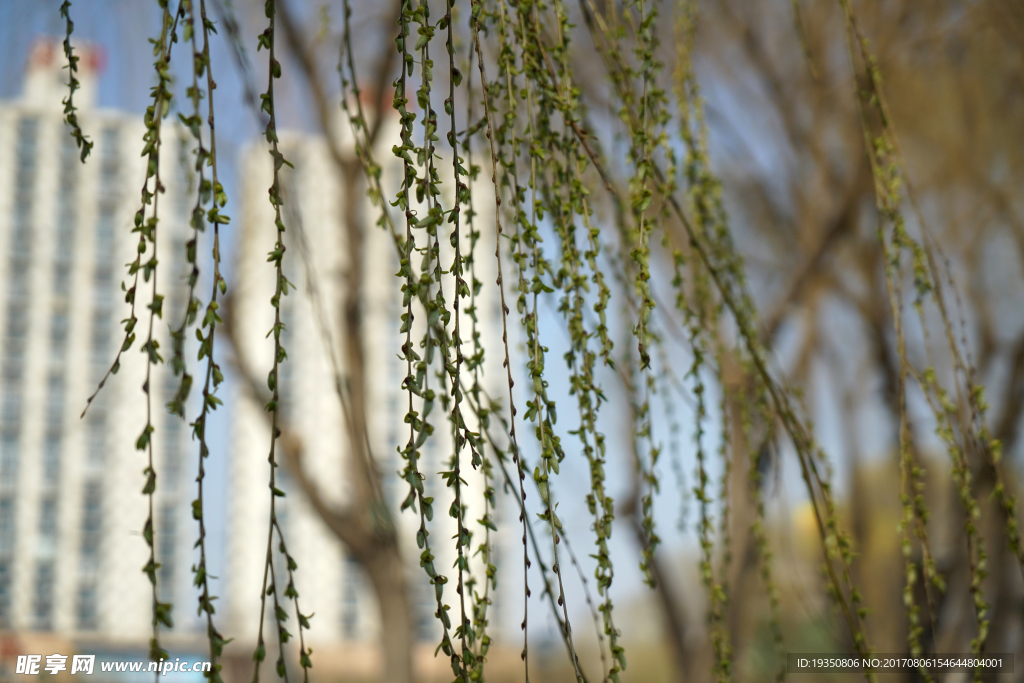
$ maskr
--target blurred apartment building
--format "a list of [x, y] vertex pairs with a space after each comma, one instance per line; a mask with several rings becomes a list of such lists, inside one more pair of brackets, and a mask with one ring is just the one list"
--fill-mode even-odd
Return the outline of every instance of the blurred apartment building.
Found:
[[[389, 232], [376, 224], [381, 211], [364, 198], [360, 210], [364, 244], [355, 252], [345, 238], [342, 181], [322, 137], [292, 132], [281, 134], [281, 150], [295, 168], [282, 167], [286, 253], [283, 271], [296, 288], [282, 302], [283, 342], [289, 358], [281, 365], [282, 423], [302, 441], [304, 471], [331, 505], [345, 505], [350, 495], [348, 437], [335, 384], [335, 366], [345, 376], [343, 344], [362, 343], [366, 361], [367, 409], [370, 447], [378, 464], [388, 508], [397, 525], [410, 584], [418, 637], [435, 645], [440, 636], [434, 592], [420, 566], [415, 536], [419, 515], [399, 508], [409, 489], [399, 476], [403, 463], [398, 451], [409, 439], [407, 394], [402, 388], [407, 366], [400, 355], [403, 305], [397, 251]], [[349, 554], [306, 499], [285, 464], [277, 473], [288, 496], [277, 500], [278, 517], [299, 567], [296, 576], [303, 611], [316, 612], [309, 638], [314, 642], [376, 645], [379, 629], [375, 596], [359, 562]], [[232, 478], [233, 492], [227, 564], [229, 631], [250, 639], [258, 622], [269, 509], [269, 422], [262, 403], [248, 395], [239, 397], [234, 414]], [[272, 182], [272, 160], [265, 145], [256, 144], [243, 151], [239, 240], [231, 319], [244, 346], [242, 363], [262, 388], [273, 359], [273, 339], [266, 336], [273, 323], [274, 264], [266, 262], [275, 240], [274, 214], [266, 192]], [[493, 194], [481, 183], [474, 227], [481, 233], [477, 248], [476, 278], [483, 284], [476, 300], [481, 340], [487, 350], [483, 384], [491, 395], [502, 396], [507, 386], [501, 359], [501, 322], [494, 256]], [[448, 515], [453, 490], [445, 488], [439, 472], [447, 470], [453, 443], [440, 399], [430, 417], [436, 431], [424, 448], [420, 469], [426, 476], [426, 495], [436, 498], [430, 532], [438, 570], [450, 576], [444, 601], [457, 605], [453, 573], [456, 521]], [[362, 262], [363, 339], [347, 339], [338, 321], [343, 308], [339, 297], [345, 270], [354, 258]], [[386, 119], [373, 155], [382, 168], [382, 184], [389, 203], [398, 191], [403, 170], [391, 147], [401, 139], [396, 116]], [[482, 497], [470, 499], [467, 523], [474, 531], [474, 550], [483, 537], [475, 521], [483, 515]], [[449, 243], [450, 223], [439, 226], [442, 262], [447, 272], [454, 252]], [[475, 491], [480, 491], [480, 473], [471, 468], [468, 447], [463, 448], [462, 473]], [[339, 108], [338, 133], [346, 154], [354, 154], [350, 129]], [[462, 302], [464, 352], [468, 356], [471, 324]], [[446, 186], [450, 187], [451, 158], [435, 162]], [[447, 275], [444, 284], [447, 301], [453, 300], [454, 280]], [[388, 207], [401, 232], [405, 233], [403, 213]], [[469, 245], [469, 230], [463, 210], [462, 243]], [[412, 337], [419, 340], [423, 329], [416, 323]], [[475, 425], [466, 403], [466, 424]], [[420, 229], [416, 237], [422, 245], [427, 234]], [[479, 571], [479, 556], [472, 564]]]
[[[65, 60], [59, 41], [38, 41], [29, 55], [23, 97], [0, 104], [0, 491], [0, 632], [49, 632], [66, 639], [141, 647], [148, 642], [151, 617], [149, 582], [141, 570], [149, 555], [141, 534], [147, 511], [142, 489], [146, 456], [133, 446], [145, 423], [144, 364], [138, 341], [84, 416], [85, 403], [111, 364], [123, 338], [120, 322], [128, 312], [120, 284], [137, 242], [129, 237], [145, 168], [140, 153], [144, 128], [140, 117], [94, 108], [101, 54], [79, 48], [81, 89], [74, 95], [83, 128], [96, 144], [85, 166], [62, 118], [62, 99], [67, 95]], [[193, 468], [187, 425], [162, 409], [177, 385], [169, 370], [162, 367], [153, 382], [155, 457], [159, 484], [155, 508], [161, 600], [191, 603], [191, 565], [195, 532], [188, 512]], [[161, 195], [160, 250], [181, 250], [189, 212], [185, 173], [173, 154], [161, 164], [166, 193]], [[165, 318], [156, 325], [162, 348], [166, 351], [168, 321], [181, 318], [184, 294], [164, 276]], [[139, 283], [139, 328], [145, 329], [148, 288]], [[179, 631], [188, 630], [190, 609], [178, 607]]]

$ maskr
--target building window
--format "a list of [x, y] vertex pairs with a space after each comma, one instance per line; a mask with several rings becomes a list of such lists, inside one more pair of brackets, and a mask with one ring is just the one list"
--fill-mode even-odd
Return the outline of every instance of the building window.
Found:
[[169, 416], [165, 427], [164, 450], [164, 467], [163, 477], [165, 482], [164, 489], [168, 494], [176, 494], [180, 489], [182, 465], [181, 460], [183, 452], [181, 441], [181, 424], [175, 416]]
[[43, 470], [44, 484], [49, 487], [56, 487], [59, 482], [61, 453], [61, 448], [62, 442], [60, 433], [47, 433], [44, 444], [43, 459]]
[[343, 638], [347, 640], [354, 640], [359, 639], [360, 614], [359, 605], [359, 596], [361, 592], [363, 566], [354, 558], [346, 556], [342, 590], [342, 608], [341, 613]]
[[54, 311], [51, 317], [50, 338], [52, 344], [55, 352], [59, 352], [62, 357], [66, 347], [69, 323], [67, 312], [63, 310], [60, 311]]
[[93, 481], [86, 484], [81, 519], [81, 552], [83, 557], [94, 558], [98, 556], [102, 523], [102, 490], [100, 482]]
[[45, 560], [39, 562], [36, 569], [33, 611], [34, 623], [35, 630], [46, 631], [51, 631], [53, 627], [52, 620], [54, 603], [53, 603], [55, 579], [55, 569], [53, 560]]
[[0, 629], [9, 629], [11, 625], [11, 562], [4, 560], [0, 560]]
[[60, 432], [63, 425], [64, 403], [64, 378], [59, 374], [51, 374], [48, 379], [47, 405], [46, 412], [46, 426], [49, 432]]
[[0, 499], [0, 558], [6, 558], [11, 556], [14, 550], [15, 510], [14, 499], [10, 496], [6, 496]]
[[8, 289], [8, 294], [12, 301], [23, 301], [27, 298], [28, 292], [28, 286], [25, 269], [18, 271], [12, 263], [7, 283]]
[[98, 626], [97, 592], [95, 582], [90, 582], [79, 587], [76, 608], [76, 615], [77, 625], [80, 630], [95, 630]]
[[[72, 263], [70, 260], [62, 261], [58, 255], [58, 260], [55, 261], [54, 274], [54, 292], [59, 297], [67, 297], [70, 291], [70, 279]], [[62, 241], [60, 237], [58, 241]]]
[[164, 504], [161, 509], [159, 524], [157, 528], [157, 536], [159, 543], [159, 560], [161, 564], [159, 571], [159, 581], [163, 601], [173, 602], [174, 593], [173, 586], [173, 580], [175, 576], [177, 536], [177, 522], [175, 506], [171, 504]]
[[10, 628], [12, 585], [12, 560], [14, 548], [15, 522], [15, 502], [11, 496], [0, 497], [0, 629]]
[[8, 386], [3, 396], [2, 413], [0, 416], [4, 426], [14, 427], [20, 425], [21, 417], [22, 397], [20, 387], [14, 386]]
[[[8, 490], [14, 488], [17, 482], [19, 459], [19, 440], [16, 433], [5, 433], [0, 438], [0, 490]], [[4, 521], [0, 518], [0, 525]]]
[[25, 302], [22, 297], [12, 297], [8, 304], [8, 319], [6, 335], [7, 335], [7, 344], [24, 344], [24, 340], [26, 335], [28, 324], [28, 309]]
[[419, 641], [424, 642], [433, 642], [439, 634], [437, 632], [438, 628], [435, 613], [437, 608], [434, 586], [422, 581], [415, 581], [415, 587], [416, 602], [414, 606], [416, 621], [416, 634]]
[[19, 352], [16, 356], [8, 351], [2, 365], [2, 379], [5, 384], [16, 382], [20, 380], [23, 370], [23, 353], [19, 348]]
[[79, 583], [75, 608], [77, 627], [82, 630], [90, 630], [98, 627], [98, 613], [96, 580], [102, 528], [102, 487], [100, 481], [91, 481], [85, 484], [81, 517], [81, 558], [79, 564]]
[[105, 460], [106, 450], [106, 422], [96, 415], [93, 420], [89, 425], [87, 440], [87, 464], [91, 467], [97, 467], [101, 466]]
[[[112, 269], [109, 263], [105, 262], [101, 262], [97, 266], [93, 273], [94, 280], [97, 285], [107, 285], [113, 281]], [[104, 293], [97, 291], [96, 294], [98, 303], [106, 304], [112, 302], [112, 296], [108, 291]], [[103, 231], [97, 231], [97, 248], [101, 248], [106, 240], [101, 240]], [[102, 222], [105, 225], [109, 224], [109, 219]]]
[[51, 552], [55, 550], [55, 545], [57, 537], [57, 519], [58, 501], [56, 496], [50, 495], [43, 499], [40, 507], [39, 536], [40, 546], [47, 545], [52, 547], [40, 549]]
[[105, 310], [98, 305], [95, 310], [93, 335], [91, 339], [93, 347], [93, 355], [95, 359], [106, 358], [108, 354], [108, 349], [111, 336], [109, 328], [105, 325], [110, 321], [109, 311]]

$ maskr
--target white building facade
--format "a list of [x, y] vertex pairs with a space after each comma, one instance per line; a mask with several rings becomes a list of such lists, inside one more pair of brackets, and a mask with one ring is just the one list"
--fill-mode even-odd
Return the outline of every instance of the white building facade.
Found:
[[[404, 421], [409, 401], [402, 385], [407, 366], [400, 355], [402, 300], [396, 248], [388, 231], [376, 225], [380, 210], [362, 197], [363, 252], [349, 252], [343, 226], [343, 189], [323, 138], [282, 132], [280, 149], [295, 168], [283, 167], [285, 242], [284, 274], [296, 287], [281, 303], [288, 359], [281, 365], [282, 423], [302, 441], [304, 470], [330, 504], [343, 505], [348, 498], [348, 445], [341, 404], [335, 389], [331, 348], [344, 376], [345, 370], [339, 343], [348, 343], [338, 322], [343, 274], [351, 258], [362, 260], [364, 336], [361, 342], [366, 362], [367, 413], [370, 447], [377, 460], [389, 509], [398, 526], [420, 638], [435, 645], [440, 636], [434, 592], [420, 566], [415, 536], [419, 515], [398, 509], [409, 488], [398, 476], [404, 464], [397, 450], [408, 441], [409, 427]], [[303, 611], [315, 612], [307, 642], [375, 644], [379, 627], [375, 597], [358, 561], [348, 555], [282, 466], [278, 471], [287, 495], [276, 503], [290, 550], [299, 566], [296, 576]], [[258, 621], [269, 508], [268, 478], [269, 422], [262, 406], [246, 395], [236, 402], [232, 473], [233, 497], [227, 557], [229, 630], [244, 638], [253, 638]], [[273, 323], [274, 265], [266, 261], [275, 239], [274, 215], [266, 192], [272, 181], [271, 158], [263, 144], [246, 149], [240, 168], [245, 169], [232, 322], [237, 327], [251, 375], [263, 379], [271, 367], [273, 341], [265, 336]], [[501, 323], [494, 254], [493, 196], [489, 183], [478, 183], [475, 225], [481, 236], [477, 248], [476, 278], [483, 284], [476, 301], [482, 342], [487, 350], [484, 383], [492, 395], [503, 396], [507, 389], [501, 355]], [[457, 606], [453, 539], [457, 524], [448, 514], [452, 496], [439, 475], [453, 454], [450, 428], [439, 400], [430, 418], [436, 430], [424, 447], [420, 468], [426, 476], [426, 495], [434, 497], [435, 516], [429, 528], [438, 571], [449, 576], [444, 602]], [[382, 166], [382, 184], [389, 203], [398, 190], [403, 168], [391, 151], [399, 136], [396, 117], [385, 122], [374, 157]], [[474, 529], [473, 552], [483, 537], [475, 521], [483, 515], [482, 496], [471, 497], [466, 522]], [[474, 492], [482, 491], [481, 476], [471, 467], [468, 447], [463, 447], [462, 472]], [[454, 254], [448, 242], [450, 224], [438, 228], [446, 272]], [[470, 354], [468, 299], [462, 302], [464, 353]], [[451, 160], [436, 163], [450, 189]], [[343, 120], [340, 136], [351, 155], [351, 133]], [[462, 245], [469, 245], [469, 230], [463, 210]], [[447, 300], [452, 301], [453, 282], [449, 275], [444, 283]], [[403, 213], [389, 208], [404, 234]], [[476, 424], [467, 403], [463, 403], [467, 424]], [[422, 337], [422, 330], [414, 326], [413, 339]], [[479, 555], [472, 566], [480, 577]]]
[[[84, 166], [62, 117], [67, 78], [60, 42], [39, 41], [30, 56], [22, 100], [0, 103], [0, 494], [0, 632], [42, 631], [74, 639], [135, 646], [147, 644], [151, 628], [150, 584], [142, 571], [149, 554], [141, 533], [147, 514], [147, 499], [141, 493], [146, 456], [133, 446], [145, 423], [144, 362], [138, 342], [122, 359], [120, 372], [109, 380], [82, 419], [87, 399], [110, 366], [122, 341], [121, 320], [129, 316], [121, 286], [138, 240], [131, 233], [144, 173], [142, 118], [94, 109], [97, 56], [80, 48], [80, 87], [75, 96], [82, 128], [96, 145]], [[168, 367], [159, 366], [153, 379], [154, 454], [159, 486], [154, 509], [160, 600], [175, 603], [187, 632], [194, 603], [189, 570], [196, 533], [189, 514], [195, 455], [187, 425], [164, 409], [177, 384]], [[160, 198], [159, 247], [167, 264], [184, 262], [168, 253], [183, 249], [190, 206], [186, 174], [177, 158], [177, 131], [168, 123], [164, 137], [173, 141], [160, 166], [166, 191]], [[185, 301], [171, 266], [163, 266], [164, 320], [157, 320], [157, 338], [168, 353], [168, 324], [181, 318]], [[136, 311], [140, 340], [146, 335], [148, 288], [140, 282]]]

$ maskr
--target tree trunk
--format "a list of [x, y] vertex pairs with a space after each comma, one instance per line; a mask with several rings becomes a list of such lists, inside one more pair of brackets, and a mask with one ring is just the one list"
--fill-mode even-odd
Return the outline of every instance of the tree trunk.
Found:
[[[651, 560], [651, 568], [655, 581], [654, 590], [661, 606], [667, 629], [666, 638], [677, 667], [675, 675], [671, 680], [675, 683], [692, 683], [696, 681], [695, 672], [708, 670], [710, 666], [702, 666], [707, 658], [698, 656], [687, 647], [688, 631], [686, 621], [686, 611], [682, 596], [670, 579], [670, 572], [666, 569], [663, 555], [656, 553]], [[641, 522], [635, 515], [635, 504], [629, 513], [630, 525], [641, 548], [645, 547], [646, 539]]]
[[380, 632], [381, 654], [383, 661], [382, 680], [386, 683], [413, 683], [416, 679], [413, 660], [414, 640], [412, 626], [414, 622], [410, 604], [407, 578], [399, 549], [396, 542], [375, 548], [368, 556], [364, 564], [374, 589], [380, 611]]

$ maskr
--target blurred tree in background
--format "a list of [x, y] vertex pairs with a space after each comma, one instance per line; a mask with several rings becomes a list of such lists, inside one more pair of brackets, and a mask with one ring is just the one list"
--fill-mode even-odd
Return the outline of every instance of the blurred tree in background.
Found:
[[[278, 181], [289, 163], [277, 148], [277, 113], [293, 112], [327, 139], [345, 207], [338, 236], [355, 255], [371, 230], [387, 231], [402, 265], [393, 286], [404, 293], [403, 330], [408, 405], [391, 418], [409, 430], [402, 474], [419, 547], [404, 547], [382, 502], [381, 469], [367, 439], [367, 388], [375, 373], [365, 360], [364, 262], [348, 259], [337, 299], [340, 379], [354, 499], [340, 510], [323, 501], [303, 471], [301, 442], [277, 415], [280, 315], [271, 331], [278, 350], [273, 368], [249, 368], [225, 310], [220, 275], [181, 332], [198, 323], [207, 351], [232, 343], [248, 388], [265, 403], [274, 432], [270, 460], [287, 464], [325, 522], [367, 569], [381, 609], [384, 681], [414, 681], [412, 620], [402, 556], [417, 557], [436, 590], [442, 652], [458, 681], [483, 680], [489, 645], [490, 527], [465, 515], [462, 468], [482, 469], [486, 486], [526, 502], [522, 518], [505, 522], [525, 554], [496, 567], [497, 574], [549, 558], [540, 575], [567, 653], [559, 680], [641, 680], [645, 663], [624, 657], [630, 634], [611, 599], [614, 572], [637, 561], [663, 612], [672, 680], [762, 679], [780, 672], [777, 657], [801, 644], [852, 652], [1021, 652], [1024, 561], [1017, 525], [1019, 434], [1024, 403], [1024, 205], [1024, 10], [1014, 2], [702, 2], [519, 0], [361, 2], [323, 9], [277, 0], [235, 8], [222, 0], [158, 1], [164, 19], [153, 43], [158, 79], [147, 118], [149, 154], [160, 155], [160, 129], [170, 97], [165, 73], [171, 48], [194, 52], [191, 118], [203, 178], [194, 213], [199, 249], [208, 251], [226, 199], [216, 174], [215, 117], [225, 108], [248, 107], [260, 121], [276, 168], [269, 198], [277, 216], [278, 242], [266, 245], [279, 276], [274, 308], [291, 288], [282, 269], [287, 200]], [[601, 640], [592, 657], [578, 642], [586, 621], [570, 617], [562, 585], [572, 581], [556, 501], [586, 496], [593, 540], [572, 539], [590, 577]], [[673, 518], [655, 513], [658, 494], [681, 486], [697, 518], [699, 581], [658, 543]], [[506, 343], [484, 349], [475, 331], [476, 263], [496, 258]], [[434, 431], [451, 433], [450, 508], [424, 495], [419, 454]], [[139, 258], [128, 277], [154, 273], [159, 175], [142, 190]], [[271, 640], [289, 641], [279, 603], [297, 599], [289, 574], [264, 583]], [[814, 531], [795, 545], [778, 492], [786, 480], [802, 484], [796, 527]], [[483, 355], [505, 362], [505, 395], [487, 396], [478, 377]], [[212, 100], [211, 71], [239, 74], [245, 102]], [[608, 434], [600, 415], [617, 396], [629, 407], [629, 434]], [[201, 353], [197, 385], [209, 397], [219, 382], [218, 353]], [[586, 484], [558, 479], [562, 458], [586, 458], [591, 477]], [[453, 540], [429, 534], [431, 512], [451, 515], [458, 530]], [[613, 556], [607, 545], [612, 534], [634, 535], [636, 556]], [[567, 381], [553, 381], [548, 346], [566, 349]], [[287, 546], [271, 510], [267, 563]], [[224, 648], [212, 609], [204, 605], [214, 660]], [[453, 546], [456, 567], [435, 567], [432, 547]], [[207, 41], [227, 41], [234, 58], [213, 63]], [[468, 223], [483, 204], [493, 205], [497, 226]], [[625, 487], [606, 482], [605, 467], [633, 473]], [[498, 231], [496, 254], [479, 246], [481, 229]], [[397, 187], [383, 185], [381, 167], [401, 164]], [[385, 138], [392, 109], [399, 115], [400, 139]], [[154, 651], [163, 614], [154, 589]], [[349, 129], [335, 126], [340, 99]], [[525, 634], [521, 666], [532, 666]], [[125, 346], [137, 332], [132, 314]], [[262, 634], [255, 659], [267, 657]]]

